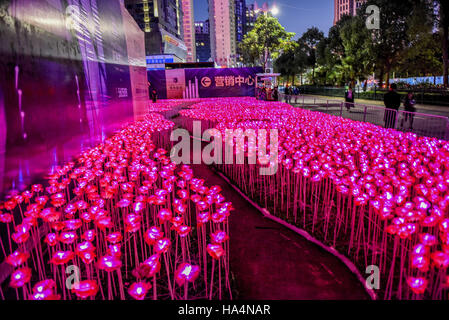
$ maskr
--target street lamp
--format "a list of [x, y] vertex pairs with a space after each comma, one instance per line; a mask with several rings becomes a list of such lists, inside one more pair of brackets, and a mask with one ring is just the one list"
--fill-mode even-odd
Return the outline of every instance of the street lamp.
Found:
[[255, 10], [256, 13], [263, 13], [264, 15], [268, 15], [268, 13], [271, 13], [273, 15], [278, 15], [280, 11], [279, 12], [279, 8], [275, 5], [274, 5], [270, 8], [269, 8], [267, 3], [264, 3], [263, 7]]

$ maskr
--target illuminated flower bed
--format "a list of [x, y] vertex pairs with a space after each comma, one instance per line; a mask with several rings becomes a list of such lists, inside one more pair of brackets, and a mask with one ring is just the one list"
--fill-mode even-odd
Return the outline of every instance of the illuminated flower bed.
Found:
[[175, 99], [171, 99], [173, 100], [159, 100], [158, 102], [154, 103], [150, 102], [148, 106], [148, 112], [151, 113], [159, 113], [163, 115], [166, 119], [169, 119], [178, 114], [178, 113], [186, 102], [181, 100]]
[[[276, 216], [307, 231], [324, 243], [339, 250], [352, 260], [364, 275], [366, 267], [373, 265], [379, 267], [381, 286], [377, 292], [381, 299], [448, 299], [449, 279], [447, 271], [449, 264], [449, 146], [447, 142], [400, 132], [321, 113], [295, 108], [283, 103], [257, 101], [251, 98], [228, 98], [199, 102], [190, 109], [179, 112], [184, 116], [184, 127], [193, 130], [193, 120], [201, 120], [202, 130], [216, 127], [221, 133], [225, 144], [225, 129], [277, 129], [279, 134], [279, 169], [275, 175], [267, 176], [259, 175], [260, 164], [218, 164], [217, 168], [223, 172], [249, 196]], [[246, 143], [243, 150], [234, 150], [235, 154], [243, 152], [247, 155], [254, 151]]]
[[158, 131], [168, 131], [175, 125], [158, 114], [148, 114], [145, 120], [127, 127], [98, 146], [84, 153], [74, 161], [59, 168], [48, 177], [48, 186], [34, 185], [28, 190], [18, 193], [2, 204], [0, 221], [8, 232], [8, 241], [1, 241], [1, 248], [11, 271], [10, 279], [2, 284], [0, 293], [3, 299], [53, 300], [58, 299], [197, 299], [222, 299], [231, 297], [229, 270], [228, 217], [233, 206], [224, 199], [218, 186], [207, 187], [205, 181], [194, 178], [189, 166], [176, 166], [170, 159], [166, 150], [155, 147], [154, 137]]
[[156, 103], [149, 103], [148, 110], [148, 112], [152, 113], [155, 112], [159, 112], [170, 111], [180, 103], [176, 101], [173, 101], [163, 100]]

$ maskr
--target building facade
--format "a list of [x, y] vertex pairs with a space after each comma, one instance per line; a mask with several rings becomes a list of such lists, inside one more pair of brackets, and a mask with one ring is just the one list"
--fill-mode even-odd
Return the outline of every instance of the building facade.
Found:
[[246, 33], [246, 0], [235, 0], [235, 25], [236, 39], [237, 43], [241, 42]]
[[[183, 24], [182, 0], [125, 0], [125, 6], [128, 11], [133, 17], [139, 26], [145, 33], [145, 46], [147, 61], [160, 60], [161, 54], [167, 59], [176, 62], [186, 62], [188, 54], [187, 48], [183, 40], [184, 35]], [[154, 69], [154, 67], [149, 63], [148, 68]], [[157, 57], [157, 59], [152, 58]]]
[[257, 17], [256, 8], [255, 10], [255, 5], [254, 3], [246, 6], [245, 11], [245, 34], [251, 31], [254, 27]]
[[236, 64], [236, 47], [235, 16], [235, 0], [209, 0], [209, 14], [210, 28], [211, 50], [211, 55], [213, 60], [217, 66], [226, 67], [234, 67]]
[[367, 0], [334, 0], [334, 25], [340, 20], [342, 16], [347, 15], [355, 16], [357, 12], [357, 9]]
[[183, 39], [185, 44], [187, 48], [187, 55], [186, 62], [196, 62], [196, 47], [195, 36], [194, 21], [194, 17], [193, 0], [182, 0], [183, 24], [183, 29], [184, 35]]
[[242, 53], [239, 46], [243, 39], [246, 34], [246, 0], [235, 0], [235, 29], [236, 51], [236, 60], [237, 66], [241, 65], [242, 61]]
[[195, 22], [195, 29], [196, 51], [196, 60], [199, 62], [207, 62], [211, 61], [211, 52], [210, 37], [210, 33], [209, 20], [201, 21]]

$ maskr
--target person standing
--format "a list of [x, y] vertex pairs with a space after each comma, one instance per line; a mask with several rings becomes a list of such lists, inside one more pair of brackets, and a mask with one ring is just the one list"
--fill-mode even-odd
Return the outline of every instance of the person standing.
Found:
[[414, 96], [412, 92], [409, 92], [406, 96], [404, 102], [404, 104], [405, 114], [401, 121], [401, 127], [405, 126], [404, 125], [404, 121], [406, 124], [409, 120], [410, 122], [409, 129], [413, 129], [414, 113], [416, 112]]
[[155, 88], [153, 88], [152, 91], [152, 102], [155, 103], [157, 102], [157, 92]]
[[290, 98], [291, 90], [289, 86], [287, 85], [285, 88], [285, 101], [288, 105], [290, 102]]
[[274, 101], [278, 101], [279, 97], [278, 87], [275, 87], [273, 91], [273, 99]]
[[355, 105], [354, 104], [354, 94], [351, 86], [349, 86], [349, 87], [345, 94], [345, 104], [347, 111], [350, 111], [351, 106]]
[[157, 92], [155, 88], [153, 87], [152, 86], [150, 82], [148, 82], [149, 97], [152, 102], [155, 103], [157, 102]]
[[295, 96], [299, 95], [299, 89], [300, 88], [296, 87], [294, 89], [294, 94]]
[[267, 101], [271, 101], [273, 99], [272, 95], [273, 91], [271, 88], [272, 87], [267, 87]]
[[384, 117], [385, 125], [386, 128], [394, 128], [396, 123], [396, 120], [397, 112], [400, 106], [401, 102], [401, 98], [399, 93], [397, 93], [397, 86], [394, 82], [390, 86], [389, 92], [384, 95], [384, 104], [386, 108]]
[[261, 91], [261, 98], [259, 98], [263, 101], [266, 101], [267, 97], [267, 90], [265, 86], [264, 86]]
[[294, 86], [296, 87], [292, 87], [292, 100], [294, 97], [294, 104], [298, 103], [297, 102], [298, 95], [299, 91], [298, 87]]
[[149, 81], [147, 82], [148, 86], [149, 99], [152, 100], [152, 86], [150, 82]]
[[259, 92], [259, 100], [262, 100], [263, 102], [264, 98], [264, 90], [265, 90], [264, 86], [261, 86]]

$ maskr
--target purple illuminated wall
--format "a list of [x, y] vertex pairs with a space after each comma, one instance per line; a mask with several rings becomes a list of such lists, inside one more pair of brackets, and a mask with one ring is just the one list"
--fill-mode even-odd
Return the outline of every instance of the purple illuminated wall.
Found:
[[[141, 109], [147, 97], [144, 43], [143, 33], [135, 28], [125, 33], [124, 24], [128, 27], [136, 24], [124, 9], [119, 0], [11, 0], [0, 2], [0, 83], [0, 195], [11, 189], [21, 189], [45, 175], [50, 169], [72, 158], [82, 150], [96, 144], [134, 118], [135, 111]], [[128, 57], [128, 48], [133, 51], [132, 57]]]

